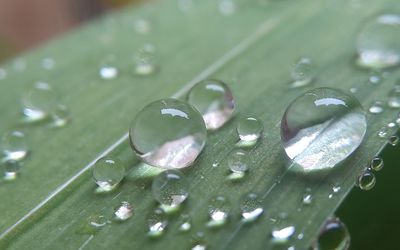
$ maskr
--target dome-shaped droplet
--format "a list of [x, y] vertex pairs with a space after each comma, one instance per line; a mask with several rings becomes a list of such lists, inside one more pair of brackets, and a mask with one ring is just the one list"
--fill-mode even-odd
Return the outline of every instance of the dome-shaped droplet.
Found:
[[29, 86], [23, 94], [21, 99], [23, 111], [23, 113], [29, 121], [35, 121], [40, 120], [48, 116], [53, 110], [57, 103], [57, 97], [53, 89], [50, 84], [43, 82], [35, 82], [33, 85]]
[[397, 146], [400, 141], [400, 140], [399, 136], [395, 135], [393, 135], [388, 138], [388, 143], [392, 146]]
[[258, 195], [254, 193], [248, 193], [243, 196], [240, 200], [240, 205], [241, 215], [244, 221], [253, 221], [259, 217], [263, 212], [264, 211]]
[[295, 226], [291, 225], [287, 226], [283, 226], [274, 228], [271, 234], [273, 242], [281, 243], [284, 242], [288, 241], [294, 234], [296, 230]]
[[359, 176], [358, 180], [358, 184], [359, 188], [365, 191], [371, 190], [374, 187], [376, 183], [376, 178], [374, 174], [369, 170], [366, 170], [364, 173]]
[[168, 208], [175, 208], [185, 201], [189, 194], [188, 191], [188, 184], [189, 184], [183, 174], [179, 171], [174, 169], [170, 169], [162, 172], [154, 179], [152, 185], [152, 189], [153, 197], [162, 205]]
[[345, 159], [360, 145], [365, 135], [367, 126], [365, 113], [357, 99], [339, 90], [328, 88], [319, 88], [307, 92], [294, 100], [285, 111], [281, 123], [281, 137], [286, 154], [293, 162], [301, 167], [305, 171], [319, 170], [332, 168]]
[[164, 99], [154, 102], [148, 105], [138, 113], [132, 124], [129, 132], [131, 145], [136, 154], [145, 162], [150, 165], [166, 169], [184, 168], [192, 164], [200, 153], [205, 145], [207, 134], [204, 122], [199, 112], [192, 106], [184, 102], [173, 99]]
[[384, 162], [382, 158], [378, 157], [374, 157], [371, 161], [370, 166], [371, 169], [375, 171], [379, 171], [383, 168], [384, 164]]
[[367, 23], [366, 24], [359, 34], [357, 41], [357, 48], [359, 56], [358, 62], [362, 66], [370, 68], [383, 68], [398, 65], [400, 62], [400, 43], [398, 42], [400, 39], [400, 16], [395, 14], [386, 14], [374, 18]]
[[132, 217], [133, 213], [133, 208], [131, 204], [129, 202], [123, 201], [120, 206], [117, 207], [114, 212], [114, 216], [115, 220], [120, 221], [124, 221]]
[[254, 117], [241, 117], [239, 120], [237, 127], [237, 132], [239, 136], [240, 140], [251, 143], [252, 142], [256, 142], [259, 138], [260, 137], [262, 132], [263, 132], [263, 125], [260, 120]]
[[372, 103], [368, 110], [371, 114], [379, 114], [383, 112], [384, 111], [384, 107], [383, 103], [379, 101], [376, 101]]
[[52, 120], [51, 127], [63, 127], [69, 123], [71, 119], [71, 115], [70, 111], [67, 106], [63, 105], [59, 104], [61, 105], [57, 105], [56, 109], [51, 113], [51, 118]]
[[317, 241], [313, 244], [312, 249], [315, 250], [331, 250], [335, 249], [340, 250], [347, 250], [350, 245], [350, 235], [348, 230], [344, 223], [337, 218], [333, 218], [328, 220], [322, 228], [318, 237]]
[[168, 224], [168, 221], [166, 213], [161, 209], [160, 208], [156, 208], [155, 210], [150, 212], [147, 216], [148, 231], [148, 235], [151, 236], [157, 236], [162, 235]]
[[11, 131], [4, 134], [1, 141], [1, 148], [6, 160], [14, 160], [16, 161], [24, 159], [28, 154], [28, 148], [26, 138], [24, 133], [19, 131]]
[[202, 115], [206, 125], [207, 129], [211, 130], [215, 130], [221, 127], [228, 121], [232, 118], [235, 110], [235, 103], [234, 98], [231, 91], [228, 86], [224, 83], [220, 81], [216, 80], [205, 80], [200, 82], [193, 86], [189, 93], [187, 98], [188, 102], [194, 106]]
[[248, 169], [248, 162], [249, 160], [246, 151], [242, 150], [234, 150], [229, 154], [228, 159], [228, 161], [227, 162], [230, 169], [233, 173], [241, 173], [239, 174], [245, 173]]
[[389, 107], [394, 108], [400, 108], [400, 85], [397, 85], [395, 88], [390, 91], [388, 96], [388, 100], [387, 102]]
[[301, 87], [310, 84], [313, 80], [315, 76], [315, 68], [310, 59], [305, 57], [302, 57], [294, 64], [290, 70], [290, 74], [293, 81], [291, 84], [291, 87]]
[[140, 49], [139, 49], [135, 55], [134, 60], [135, 65], [134, 68], [134, 72], [136, 75], [143, 76], [147, 76], [152, 74], [156, 71], [155, 54], [155, 47], [151, 44], [146, 44]]
[[125, 168], [122, 162], [118, 160], [107, 157], [103, 157], [98, 160], [95, 164], [93, 168], [93, 178], [95, 179], [96, 183], [102, 191], [110, 191], [114, 189], [122, 180], [125, 176]]
[[4, 179], [8, 181], [15, 180], [17, 177], [20, 171], [22, 163], [19, 161], [11, 160], [7, 160], [2, 164], [4, 168]]
[[227, 198], [223, 196], [217, 196], [212, 198], [211, 198], [209, 203], [208, 206], [208, 213], [211, 220], [209, 221], [208, 226], [219, 226], [224, 224], [228, 218], [231, 210], [231, 205]]

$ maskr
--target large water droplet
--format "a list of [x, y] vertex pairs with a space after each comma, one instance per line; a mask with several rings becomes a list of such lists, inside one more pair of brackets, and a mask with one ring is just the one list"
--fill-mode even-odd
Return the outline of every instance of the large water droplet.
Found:
[[212, 227], [216, 226], [220, 226], [226, 223], [227, 219], [228, 219], [230, 211], [231, 211], [231, 205], [227, 198], [223, 196], [217, 196], [212, 198], [211, 198], [209, 203], [208, 206], [208, 213], [211, 220], [208, 222], [208, 226]]
[[192, 106], [184, 102], [173, 99], [163, 99], [155, 102], [148, 105], [138, 113], [130, 128], [130, 140], [132, 148], [139, 157], [148, 164], [158, 167], [167, 169], [176, 168], [183, 168], [192, 164], [200, 153], [205, 145], [207, 134], [204, 122], [199, 112]]
[[24, 133], [20, 131], [12, 131], [5, 133], [2, 138], [2, 141], [1, 148], [6, 160], [16, 160], [16, 161], [24, 159], [28, 154], [28, 148], [26, 138]]
[[22, 103], [23, 113], [28, 121], [35, 121], [43, 119], [49, 115], [54, 109], [57, 103], [57, 97], [52, 87], [48, 83], [42, 82], [36, 82], [32, 85], [23, 93], [21, 101]]
[[263, 212], [264, 211], [261, 203], [257, 194], [253, 193], [248, 193], [243, 196], [240, 200], [240, 205], [241, 215], [243, 219], [243, 221], [247, 222], [256, 220]]
[[151, 44], [146, 44], [140, 49], [139, 49], [135, 56], [134, 60], [135, 62], [134, 72], [136, 75], [143, 76], [147, 76], [152, 74], [156, 71], [155, 54], [155, 47]]
[[291, 84], [291, 87], [301, 87], [310, 84], [313, 80], [315, 76], [315, 71], [314, 66], [309, 58], [303, 57], [302, 57], [293, 65], [290, 71], [290, 74], [293, 81]]
[[168, 224], [167, 216], [163, 210], [159, 208], [154, 209], [156, 210], [150, 212], [147, 217], [148, 231], [148, 235], [151, 236], [159, 236], [163, 233], [166, 228]]
[[400, 85], [397, 85], [396, 87], [389, 92], [388, 99], [388, 106], [392, 108], [400, 108]]
[[384, 164], [384, 162], [382, 158], [378, 157], [374, 157], [371, 161], [370, 166], [371, 169], [375, 171], [379, 171], [383, 168]]
[[241, 117], [239, 120], [237, 127], [237, 132], [241, 141], [253, 144], [258, 140], [261, 135], [263, 131], [263, 125], [260, 120], [254, 117]]
[[296, 231], [295, 226], [291, 225], [287, 226], [285, 226], [273, 229], [272, 233], [271, 231], [272, 240], [277, 243], [282, 243], [287, 241], [294, 235], [295, 231]]
[[312, 249], [315, 250], [330, 250], [334, 249], [341, 250], [347, 250], [350, 245], [350, 235], [348, 230], [346, 226], [337, 218], [333, 218], [328, 220], [322, 228], [318, 237], [317, 241], [313, 244]]
[[131, 204], [129, 202], [123, 201], [120, 206], [117, 207], [114, 212], [114, 216], [115, 220], [120, 221], [124, 221], [132, 217], [133, 213], [133, 208]]
[[207, 129], [211, 130], [215, 130], [221, 127], [228, 121], [232, 118], [235, 110], [235, 103], [234, 98], [231, 91], [228, 86], [224, 83], [220, 81], [216, 80], [205, 80], [200, 82], [193, 86], [189, 93], [187, 97], [188, 102], [194, 106], [202, 115], [206, 125]]
[[375, 176], [371, 171], [367, 170], [364, 173], [359, 176], [358, 180], [358, 184], [359, 188], [365, 191], [367, 191], [371, 189], [375, 186], [376, 182], [376, 180]]
[[366, 132], [366, 120], [365, 113], [357, 99], [339, 90], [328, 88], [319, 88], [307, 92], [294, 100], [286, 110], [281, 122], [281, 136], [284, 148], [287, 155], [294, 163], [299, 165], [303, 171], [308, 171], [332, 168], [345, 159], [360, 145]]
[[118, 160], [107, 157], [103, 157], [98, 160], [95, 164], [93, 168], [93, 177], [98, 185], [101, 193], [101, 191], [107, 192], [113, 190], [122, 180], [125, 176], [125, 168], [122, 162]]
[[374, 114], [378, 114], [383, 112], [384, 110], [384, 106], [382, 102], [378, 101], [377, 101], [373, 103], [372, 103], [368, 110], [369, 110], [370, 113]]
[[4, 169], [4, 179], [8, 181], [15, 180], [20, 172], [21, 166], [22, 163], [19, 161], [11, 160], [7, 160], [3, 163]]
[[359, 56], [358, 63], [362, 66], [370, 68], [383, 68], [397, 65], [400, 61], [400, 45], [398, 42], [400, 39], [400, 16], [393, 14], [386, 14], [374, 18], [366, 24], [359, 34], [357, 41], [357, 48]]
[[153, 181], [152, 186], [152, 192], [155, 199], [167, 210], [176, 208], [187, 199], [188, 195], [189, 195], [188, 190], [188, 183], [183, 174], [177, 170], [171, 169], [160, 173]]
[[231, 171], [234, 173], [244, 174], [248, 169], [248, 162], [249, 160], [247, 154], [244, 150], [234, 150], [229, 154], [228, 159], [228, 165]]

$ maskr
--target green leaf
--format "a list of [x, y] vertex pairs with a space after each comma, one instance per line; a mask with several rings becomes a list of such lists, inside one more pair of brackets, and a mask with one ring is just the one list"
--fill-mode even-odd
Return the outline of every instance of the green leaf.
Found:
[[[2, 114], [1, 132], [16, 128], [23, 130], [30, 138], [31, 155], [25, 164], [20, 177], [15, 182], [5, 182], [0, 184], [0, 232], [1, 246], [13, 249], [61, 249], [99, 249], [188, 249], [196, 245], [198, 232], [204, 232], [204, 243], [213, 249], [260, 249], [271, 248], [270, 233], [277, 224], [273, 222], [282, 213], [288, 213], [287, 222], [296, 226], [296, 234], [285, 247], [293, 245], [298, 249], [307, 249], [316, 238], [322, 224], [336, 209], [354, 185], [357, 177], [386, 143], [386, 139], [378, 138], [377, 133], [381, 127], [396, 118], [398, 111], [389, 109], [378, 115], [368, 115], [368, 130], [363, 144], [344, 164], [332, 171], [309, 177], [287, 171], [280, 140], [279, 123], [285, 108], [298, 95], [311, 88], [329, 86], [349, 91], [351, 87], [358, 87], [356, 95], [366, 108], [375, 100], [385, 101], [400, 72], [391, 69], [380, 85], [374, 86], [366, 83], [371, 73], [355, 66], [355, 39], [364, 22], [378, 13], [400, 7], [396, 0], [366, 1], [356, 9], [347, 1], [272, 1], [262, 4], [256, 2], [239, 2], [237, 13], [229, 16], [220, 15], [215, 1], [195, 1], [193, 9], [183, 12], [178, 9], [175, 1], [165, 0], [112, 14], [18, 59], [26, 62], [27, 69], [18, 73], [12, 61], [3, 67], [10, 73], [0, 86]], [[178, 215], [172, 215], [165, 235], [156, 240], [147, 237], [146, 214], [156, 206], [149, 187], [152, 178], [157, 172], [136, 160], [125, 137], [130, 122], [141, 108], [151, 101], [169, 96], [184, 98], [186, 91], [198, 81], [209, 77], [217, 78], [228, 82], [235, 94], [240, 113], [259, 116], [264, 125], [264, 134], [260, 144], [248, 151], [250, 172], [242, 179], [234, 181], [227, 179], [226, 157], [237, 143], [236, 118], [215, 133], [210, 133], [206, 147], [194, 166], [183, 171], [191, 183], [189, 199], [180, 212], [191, 216], [193, 226], [189, 233], [178, 233]], [[53, 83], [60, 96], [59, 100], [71, 109], [73, 120], [68, 126], [58, 129], [51, 129], [42, 124], [32, 125], [20, 124], [19, 98], [26, 85], [37, 79]], [[119, 158], [132, 170], [116, 192], [102, 195], [96, 194], [90, 170], [95, 160], [106, 154]], [[96, 214], [108, 216], [121, 201], [130, 201], [134, 207], [134, 217], [123, 223], [111, 223], [92, 235], [81, 231], [89, 216]], [[301, 89], [289, 88], [289, 66], [300, 56], [311, 57], [318, 69], [317, 79], [314, 84]], [[212, 229], [206, 227], [208, 199], [216, 194], [223, 194], [231, 201], [233, 209], [229, 222], [220, 228]], [[243, 224], [239, 219], [238, 199], [249, 191], [260, 193], [265, 212], [260, 219], [251, 224]], [[133, 56], [144, 43], [152, 43], [156, 49], [157, 73], [145, 77], [133, 75]], [[120, 74], [115, 80], [101, 80], [98, 73], [101, 60], [111, 53], [115, 54]], [[135, 20], [142, 18], [149, 20], [152, 30], [147, 34], [139, 34], [132, 28]], [[306, 208], [300, 201], [306, 188], [312, 188], [315, 202]], [[47, 57], [54, 58], [56, 65], [52, 71], [42, 70], [41, 61]], [[334, 185], [341, 186], [340, 191], [329, 198]], [[220, 161], [220, 167], [211, 167], [215, 161]], [[296, 239], [298, 234], [305, 235], [301, 240]]]

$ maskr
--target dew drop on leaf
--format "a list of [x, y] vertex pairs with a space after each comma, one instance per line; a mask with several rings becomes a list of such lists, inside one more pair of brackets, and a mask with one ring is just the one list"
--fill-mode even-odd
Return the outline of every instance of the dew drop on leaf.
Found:
[[376, 178], [374, 174], [369, 170], [367, 170], [361, 174], [358, 178], [358, 184], [359, 188], [365, 191], [371, 190], [375, 185], [376, 183]]
[[263, 125], [260, 120], [254, 117], [240, 117], [238, 123], [237, 128], [237, 132], [241, 141], [251, 144], [255, 144], [260, 137], [263, 131]]
[[227, 198], [223, 196], [218, 196], [211, 198], [208, 205], [208, 212], [210, 220], [207, 225], [210, 227], [219, 226], [225, 224], [229, 216], [231, 209], [231, 205]]
[[242, 196], [240, 200], [240, 204], [241, 216], [243, 221], [248, 222], [256, 220], [263, 212], [264, 210], [257, 194], [255, 193], [247, 193]]
[[18, 161], [24, 159], [28, 154], [28, 145], [25, 134], [23, 132], [14, 130], [15, 131], [6, 132], [3, 136], [1, 142], [1, 149], [3, 153], [5, 160], [11, 160]]
[[329, 250], [334, 249], [347, 250], [350, 245], [350, 235], [348, 230], [344, 223], [337, 218], [333, 218], [326, 221], [319, 234], [318, 238], [312, 246], [312, 250]]
[[384, 162], [382, 158], [378, 157], [374, 157], [371, 161], [370, 164], [370, 168], [375, 171], [379, 171], [383, 168], [384, 164]]
[[301, 57], [298, 61], [294, 63], [290, 70], [290, 74], [292, 79], [291, 86], [293, 88], [302, 87], [310, 84], [314, 80], [316, 72], [315, 71], [315, 67], [310, 59], [306, 57]]
[[120, 221], [124, 221], [132, 217], [133, 213], [133, 208], [131, 204], [128, 202], [125, 201], [121, 202], [120, 206], [117, 207], [114, 212], [114, 216], [115, 220]]
[[106, 192], [114, 190], [116, 186], [120, 183], [125, 176], [126, 172], [123, 163], [116, 159], [108, 157], [103, 157], [98, 160], [95, 164], [93, 168], [93, 177], [96, 183], [99, 187], [99, 192]]
[[148, 233], [149, 236], [153, 236], [156, 237], [162, 235], [168, 224], [167, 216], [163, 210], [159, 208], [156, 208], [156, 209], [150, 212], [147, 217]]

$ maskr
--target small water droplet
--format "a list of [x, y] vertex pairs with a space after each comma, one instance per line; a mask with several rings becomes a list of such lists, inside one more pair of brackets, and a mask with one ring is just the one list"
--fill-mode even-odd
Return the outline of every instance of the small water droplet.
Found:
[[367, 170], [364, 173], [359, 176], [358, 180], [358, 184], [359, 188], [365, 191], [371, 190], [375, 185], [376, 184], [376, 180], [375, 176], [371, 171]]
[[382, 138], [386, 138], [388, 136], [389, 130], [387, 126], [385, 126], [381, 128], [378, 132], [378, 136]]
[[183, 214], [182, 216], [181, 214], [178, 224], [178, 230], [182, 232], [186, 232], [190, 230], [192, 226], [191, 220], [189, 215], [187, 214]]
[[348, 230], [346, 226], [337, 218], [333, 218], [328, 220], [322, 228], [319, 234], [318, 238], [315, 242], [312, 247], [313, 250], [336, 249], [340, 249], [347, 250], [350, 245], [350, 235]]
[[315, 68], [310, 58], [302, 57], [293, 65], [290, 71], [290, 74], [293, 81], [291, 84], [291, 87], [301, 87], [305, 86], [309, 84], [314, 80], [315, 74]]
[[43, 58], [41, 64], [44, 69], [48, 70], [52, 70], [55, 66], [55, 62], [53, 58], [47, 57], [45, 58]]
[[241, 199], [240, 200], [240, 206], [241, 214], [243, 221], [248, 222], [256, 220], [263, 212], [264, 211], [261, 203], [257, 194], [253, 193], [250, 193], [243, 195]]
[[132, 205], [128, 202], [127, 201], [123, 201], [120, 206], [117, 207], [114, 212], [114, 216], [115, 220], [120, 221], [124, 221], [132, 217], [133, 213], [133, 209]]
[[211, 220], [209, 221], [207, 225], [211, 227], [220, 226], [226, 223], [227, 220], [229, 216], [229, 214], [231, 210], [231, 205], [229, 201], [223, 196], [217, 196], [212, 198], [211, 198], [208, 205], [208, 213]]
[[107, 192], [113, 190], [122, 180], [125, 176], [126, 172], [123, 163], [116, 159], [113, 159], [109, 157], [103, 157], [98, 160], [95, 164], [93, 168], [93, 177], [99, 187], [98, 192]]
[[227, 16], [232, 15], [236, 12], [237, 7], [235, 1], [236, 0], [219, 0], [218, 5], [219, 12], [223, 15]]
[[262, 132], [263, 132], [263, 125], [260, 120], [254, 117], [241, 117], [239, 120], [237, 127], [237, 132], [241, 141], [254, 145], [260, 137]]
[[17, 58], [13, 61], [12, 65], [15, 71], [18, 72], [22, 72], [26, 70], [27, 66], [27, 64], [24, 58]]
[[341, 189], [342, 188], [338, 185], [334, 185], [332, 188], [332, 189], [334, 193], [338, 193]]
[[192, 250], [206, 250], [207, 249], [206, 245], [200, 244], [195, 245], [193, 248], [192, 246]]
[[139, 49], [135, 56], [134, 61], [135, 61], [134, 72], [136, 75], [143, 76], [147, 76], [152, 74], [156, 71], [155, 56], [155, 47], [151, 44], [146, 44], [140, 49]]
[[384, 110], [384, 106], [382, 102], [378, 101], [374, 102], [369, 108], [369, 112], [373, 114], [379, 114], [383, 112]]
[[136, 154], [145, 162], [150, 165], [166, 169], [183, 168], [192, 164], [200, 153], [205, 145], [207, 134], [205, 125], [200, 113], [192, 106], [184, 102], [173, 99], [163, 99], [149, 104], [138, 113], [130, 128], [129, 133], [131, 145]]
[[365, 113], [357, 99], [339, 90], [328, 88], [319, 88], [307, 92], [294, 100], [286, 110], [281, 122], [281, 136], [286, 155], [305, 172], [332, 168], [345, 159], [360, 145], [366, 132], [367, 123]]
[[162, 172], [153, 180], [152, 186], [152, 190], [153, 196], [163, 207], [166, 211], [175, 209], [182, 203], [186, 200], [189, 195], [188, 190], [188, 184], [189, 184], [183, 174], [179, 171], [174, 169], [170, 169]]
[[397, 146], [400, 140], [398, 136], [396, 135], [392, 135], [394, 136], [390, 136], [388, 139], [388, 143], [393, 146]]
[[237, 173], [242, 174], [248, 170], [248, 160], [247, 154], [245, 151], [241, 150], [234, 150], [229, 154], [228, 159], [228, 165], [230, 169], [233, 173]]
[[220, 163], [219, 162], [217, 159], [216, 162], [215, 160], [212, 164], [212, 167], [218, 167]]
[[5, 133], [2, 138], [2, 141], [1, 148], [6, 160], [13, 160], [18, 161], [24, 159], [28, 154], [28, 148], [26, 138], [24, 133], [20, 131], [12, 131]]
[[89, 224], [91, 226], [95, 228], [99, 228], [103, 227], [109, 222], [105, 216], [99, 214], [95, 214], [88, 217], [87, 221]]
[[400, 85], [397, 85], [396, 87], [389, 92], [388, 97], [388, 106], [392, 108], [400, 108]]
[[34, 84], [29, 86], [23, 94], [21, 99], [23, 111], [27, 121], [36, 121], [41, 120], [47, 117], [54, 109], [57, 105], [58, 99], [51, 85], [47, 83], [43, 82], [35, 82]]
[[358, 88], [356, 87], [351, 87], [350, 89], [350, 93], [354, 93], [353, 94], [358, 92]]
[[358, 35], [357, 44], [357, 48], [359, 56], [358, 61], [359, 65], [369, 68], [384, 68], [397, 65], [400, 61], [400, 44], [396, 41], [400, 40], [400, 16], [393, 14], [385, 14], [374, 18], [367, 23]]
[[371, 161], [370, 166], [371, 169], [375, 171], [379, 171], [383, 168], [384, 164], [384, 162], [382, 158], [378, 157], [374, 157]]
[[298, 234], [297, 238], [298, 240], [302, 240], [304, 238], [304, 234], [303, 233], [299, 233], [301, 234]]
[[198, 83], [194, 86], [192, 88], [188, 94], [187, 101], [197, 109], [202, 115], [206, 125], [207, 129], [211, 130], [215, 130], [221, 127], [228, 121], [232, 118], [235, 110], [235, 103], [233, 95], [231, 91], [228, 86], [224, 83], [220, 81], [216, 80], [205, 80]]
[[296, 228], [295, 230], [295, 226], [291, 225], [287, 226], [285, 226], [273, 229], [272, 233], [271, 231], [272, 240], [277, 243], [281, 243], [286, 242], [294, 235]]
[[396, 127], [396, 123], [392, 122], [389, 122], [387, 125], [388, 128], [392, 128]]
[[4, 68], [0, 68], [0, 80], [4, 80], [7, 76], [7, 72]]
[[20, 171], [21, 167], [21, 162], [19, 161], [11, 160], [7, 160], [3, 163], [4, 171], [4, 179], [8, 181], [11, 181], [16, 179]]
[[118, 74], [118, 69], [116, 67], [109, 65], [108, 65], [100, 68], [99, 73], [101, 78], [107, 80], [116, 78]]
[[302, 202], [305, 205], [309, 205], [313, 203], [314, 198], [310, 190], [306, 190], [305, 194], [303, 195]]
[[147, 217], [148, 229], [148, 235], [151, 236], [158, 236], [162, 235], [168, 224], [167, 216], [163, 210], [159, 208], [154, 209], [156, 210], [150, 212]]
[[134, 21], [134, 28], [136, 32], [142, 34], [146, 34], [150, 32], [151, 30], [151, 25], [149, 21], [145, 19], [138, 19]]
[[67, 106], [60, 104], [61, 105], [57, 105], [57, 107], [51, 114], [52, 122], [50, 126], [53, 127], [63, 127], [67, 125], [70, 121], [71, 119], [71, 115], [70, 111]]
[[377, 75], [371, 75], [368, 80], [370, 84], [375, 85], [376, 85], [380, 84], [382, 79], [381, 80], [381, 76]]

